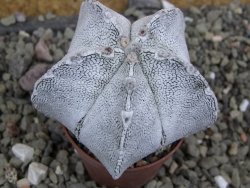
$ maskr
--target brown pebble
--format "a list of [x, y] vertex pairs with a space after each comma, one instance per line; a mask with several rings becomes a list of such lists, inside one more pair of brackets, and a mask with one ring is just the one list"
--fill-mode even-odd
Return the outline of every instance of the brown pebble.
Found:
[[53, 59], [52, 55], [51, 55], [48, 47], [46, 43], [43, 39], [40, 39], [38, 43], [36, 44], [35, 48], [35, 52], [37, 59], [46, 61], [51, 62]]
[[15, 123], [9, 122], [6, 124], [6, 128], [7, 134], [11, 137], [17, 137], [20, 133], [20, 129]]
[[247, 135], [243, 132], [244, 133], [241, 133], [240, 137], [243, 143], [247, 143], [248, 139]]
[[148, 160], [152, 163], [158, 160], [158, 157], [156, 156], [154, 156], [152, 157]]
[[144, 166], [148, 164], [148, 162], [144, 160], [141, 160], [136, 163], [136, 167], [140, 167]]
[[36, 64], [36, 65], [30, 68], [25, 74], [25, 75], [20, 78], [19, 83], [22, 89], [26, 91], [32, 91], [36, 81], [44, 74], [45, 74], [47, 70], [51, 67], [51, 65], [45, 64]]

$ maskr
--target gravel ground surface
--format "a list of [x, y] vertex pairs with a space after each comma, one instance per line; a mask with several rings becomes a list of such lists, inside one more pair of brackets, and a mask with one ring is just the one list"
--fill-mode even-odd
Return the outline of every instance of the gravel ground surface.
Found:
[[[227, 6], [213, 7], [191, 8], [185, 11], [187, 28], [186, 33], [190, 55], [192, 62], [208, 80], [218, 99], [221, 111], [217, 123], [212, 128], [185, 139], [185, 143], [172, 159], [166, 162], [165, 166], [160, 170], [156, 178], [146, 185], [145, 188], [170, 188], [174, 187], [183, 188], [204, 188], [222, 186], [223, 180], [228, 187], [243, 188], [250, 188], [250, 156], [249, 151], [250, 141], [249, 137], [250, 129], [250, 108], [249, 104], [250, 96], [250, 5], [241, 6], [236, 4], [232, 4]], [[39, 114], [35, 111], [30, 102], [30, 94], [34, 81], [39, 77], [54, 63], [62, 58], [69, 46], [74, 31], [69, 28], [60, 31], [39, 28], [30, 33], [23, 31], [0, 36], [0, 175], [0, 187], [6, 188], [15, 187], [16, 181], [20, 187], [26, 183], [25, 178], [28, 174], [28, 169], [31, 162], [38, 162], [44, 164], [39, 170], [46, 170], [47, 174], [39, 185], [31, 187], [44, 188], [50, 187], [69, 188], [92, 188], [97, 187], [87, 174], [78, 157], [63, 135], [61, 127], [58, 123]], [[140, 9], [132, 7], [124, 13], [132, 20], [153, 12], [159, 8], [156, 4], [154, 9], [139, 7]], [[17, 148], [13, 149], [17, 154], [13, 154], [12, 147], [17, 143], [22, 143], [32, 147], [35, 151], [27, 149], [31, 154], [31, 159], [22, 156]], [[19, 21], [13, 17], [3, 21], [8, 25]], [[45, 17], [39, 17], [40, 22], [44, 22], [54, 16], [48, 15]]]

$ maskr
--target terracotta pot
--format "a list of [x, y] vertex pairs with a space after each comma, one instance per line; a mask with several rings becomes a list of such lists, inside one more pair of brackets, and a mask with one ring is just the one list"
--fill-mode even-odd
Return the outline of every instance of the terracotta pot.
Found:
[[165, 161], [169, 159], [182, 144], [183, 143], [183, 139], [179, 140], [172, 146], [171, 150], [168, 154], [157, 161], [148, 165], [143, 166], [129, 169], [127, 169], [124, 173], [118, 180], [114, 180], [102, 164], [98, 161], [89, 155], [83, 150], [78, 145], [71, 136], [66, 128], [64, 126], [64, 131], [66, 135], [67, 138], [76, 150], [80, 156], [82, 160], [84, 165], [88, 172], [91, 178], [99, 185], [104, 185], [108, 187], [109, 188], [113, 188], [117, 187], [122, 188], [139, 188], [144, 185], [155, 177], [158, 171], [165, 162]]

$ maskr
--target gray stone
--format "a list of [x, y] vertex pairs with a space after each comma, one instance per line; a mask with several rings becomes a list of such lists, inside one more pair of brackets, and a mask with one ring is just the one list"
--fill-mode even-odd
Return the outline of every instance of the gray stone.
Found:
[[68, 159], [68, 152], [65, 150], [60, 150], [57, 155], [56, 158], [57, 160], [63, 164], [66, 164], [67, 165], [69, 160]]
[[70, 181], [76, 183], [77, 183], [78, 180], [77, 179], [75, 175], [73, 173], [70, 177]]
[[42, 151], [44, 150], [47, 145], [46, 141], [44, 139], [40, 138], [39, 139], [33, 140], [31, 144], [32, 147], [36, 149], [38, 149]]
[[129, 0], [129, 6], [132, 7], [132, 6], [137, 8], [138, 9], [148, 9], [146, 8], [155, 9], [161, 9], [162, 7], [161, 1], [159, 0]]
[[53, 39], [53, 34], [54, 36], [52, 29], [50, 29], [50, 28], [46, 30], [43, 34], [41, 38], [45, 41], [48, 41]]
[[27, 69], [31, 63], [32, 61], [32, 56], [27, 53], [24, 54], [17, 51], [18, 52], [13, 53], [8, 59], [9, 63], [9, 70], [11, 74], [14, 78], [20, 78]]
[[5, 81], [6, 81], [10, 80], [11, 76], [9, 73], [5, 73], [2, 75], [2, 79]]
[[171, 174], [175, 174], [174, 173], [178, 167], [178, 164], [174, 161], [173, 161], [169, 169], [169, 173]]
[[134, 15], [132, 14], [136, 11], [136, 7], [132, 6], [133, 7], [129, 7], [124, 13], [125, 16], [129, 16]]
[[51, 170], [49, 172], [49, 179], [55, 184], [59, 183], [58, 182], [58, 179], [55, 173]]
[[222, 29], [222, 19], [218, 18], [220, 19], [217, 19], [213, 25], [212, 30], [216, 32], [223, 30]]
[[172, 182], [170, 178], [168, 177], [163, 177], [162, 181], [163, 185], [162, 184], [160, 188], [173, 188], [174, 187]]
[[24, 104], [23, 113], [24, 116], [31, 114], [34, 110], [34, 109], [30, 104], [26, 104], [25, 106]]
[[25, 14], [24, 14], [21, 12], [16, 12], [15, 15], [16, 21], [19, 22], [25, 22], [26, 21], [26, 17]]
[[4, 176], [0, 176], [0, 185], [1, 187], [4, 183], [5, 185], [6, 180], [7, 181]]
[[156, 188], [157, 182], [156, 180], [153, 180], [149, 182], [145, 187], [146, 188]]
[[205, 157], [207, 158], [203, 158], [199, 161], [201, 162], [199, 163], [202, 168], [209, 169], [213, 167], [216, 167], [218, 165], [216, 161], [213, 157]]
[[211, 139], [217, 143], [219, 143], [222, 139], [222, 135], [220, 133], [216, 133], [212, 135], [211, 138]]
[[207, 32], [208, 30], [207, 25], [206, 27], [206, 23], [202, 22], [200, 24], [199, 22], [196, 26], [196, 30], [201, 33], [203, 34]]
[[185, 161], [185, 163], [189, 168], [193, 168], [197, 166], [196, 162], [192, 160], [189, 160]]
[[214, 156], [214, 158], [219, 164], [223, 164], [228, 163], [229, 159], [228, 156], [224, 155], [219, 155], [221, 156]]
[[239, 188], [241, 184], [240, 175], [239, 174], [239, 170], [236, 168], [234, 168], [232, 172], [232, 179], [231, 177], [232, 181], [232, 185], [236, 188]]
[[84, 168], [82, 162], [79, 161], [76, 163], [75, 170], [78, 175], [83, 175], [84, 173]]
[[219, 10], [212, 10], [208, 12], [207, 17], [206, 17], [208, 22], [213, 22], [217, 20], [221, 14], [222, 12]]
[[66, 187], [69, 188], [88, 188], [82, 183], [71, 183]]
[[16, 20], [15, 16], [14, 15], [10, 15], [10, 16], [2, 18], [0, 21], [2, 25], [7, 26], [11, 26], [9, 25], [15, 24]]
[[17, 168], [17, 169], [21, 167], [22, 163], [23, 162], [19, 159], [15, 157], [12, 157], [9, 162], [10, 164], [11, 165], [16, 168]]
[[161, 178], [166, 176], [166, 171], [165, 167], [161, 167], [159, 171], [158, 172], [158, 176], [161, 177]]
[[64, 55], [64, 54], [63, 50], [59, 49], [56, 49], [54, 52], [53, 59], [56, 61], [58, 61], [62, 59]]
[[40, 188], [48, 188], [48, 185], [44, 184], [40, 183], [42, 184], [40, 184], [35, 187]]
[[0, 82], [0, 94], [1, 94], [5, 93], [6, 89], [6, 88], [4, 84]]
[[45, 15], [45, 18], [48, 20], [54, 19], [56, 17], [53, 13], [49, 12]]
[[199, 148], [201, 156], [204, 157], [206, 157], [208, 149], [206, 146], [200, 146]]
[[181, 175], [177, 175], [179, 176], [174, 176], [172, 179], [173, 184], [176, 186], [190, 187], [190, 182]]
[[195, 158], [199, 157], [199, 153], [200, 155], [199, 150], [199, 149], [196, 145], [192, 144], [188, 144], [187, 147], [187, 153], [193, 157], [197, 157]]
[[17, 170], [13, 167], [9, 165], [5, 167], [5, 176], [6, 180], [10, 183], [15, 184], [17, 180]]
[[6, 159], [5, 155], [0, 153], [0, 176], [4, 175], [4, 169], [8, 163], [7, 159]]
[[72, 39], [74, 35], [74, 31], [70, 28], [67, 27], [64, 32], [64, 37], [67, 39]]
[[230, 154], [228, 155], [234, 156], [232, 155], [237, 155], [238, 153], [238, 143], [233, 142], [230, 147], [228, 153]]
[[247, 154], [248, 154], [249, 150], [249, 146], [243, 146], [239, 148], [238, 153], [238, 158], [241, 160], [245, 159]]
[[219, 169], [216, 167], [212, 167], [209, 171], [210, 174], [215, 177], [216, 175], [217, 177], [220, 173]]

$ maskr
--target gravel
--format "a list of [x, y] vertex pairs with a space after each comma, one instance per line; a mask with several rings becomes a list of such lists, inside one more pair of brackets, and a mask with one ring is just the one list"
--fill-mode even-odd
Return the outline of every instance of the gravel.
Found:
[[[232, 4], [218, 7], [206, 6], [199, 8], [193, 7], [183, 12], [186, 17], [186, 31], [187, 41], [192, 62], [207, 79], [214, 91], [219, 101], [220, 113], [215, 126], [207, 130], [186, 138], [182, 147], [175, 154], [160, 170], [155, 178], [147, 184], [145, 188], [200, 187], [215, 187], [228, 185], [232, 187], [240, 187], [245, 188], [250, 187], [250, 156], [249, 151], [250, 141], [249, 137], [250, 129], [250, 109], [249, 105], [250, 93], [250, 5]], [[62, 30], [57, 30], [38, 28], [32, 32], [21, 31], [0, 36], [0, 176], [0, 187], [15, 187], [14, 183], [27, 177], [29, 163], [34, 162], [45, 165], [48, 169], [48, 174], [40, 184], [32, 187], [43, 188], [53, 187], [68, 188], [94, 188], [98, 187], [90, 178], [79, 158], [64, 136], [60, 124], [35, 111], [30, 102], [30, 96], [35, 80], [49, 67], [60, 59], [67, 51], [74, 32], [70, 26]], [[126, 12], [126, 16], [133, 21], [140, 17], [153, 13], [159, 9], [159, 5], [153, 1], [154, 5], [150, 8], [140, 3], [132, 4]], [[10, 149], [18, 142], [35, 148], [31, 162], [24, 163], [14, 156]], [[25, 23], [29, 22], [24, 15], [17, 15], [0, 20], [2, 24], [8, 25], [23, 21]], [[46, 23], [46, 19], [54, 19], [54, 15], [48, 13], [39, 24]], [[40, 50], [34, 50], [39, 41], [43, 41]], [[146, 161], [138, 161], [138, 166], [143, 165]]]

